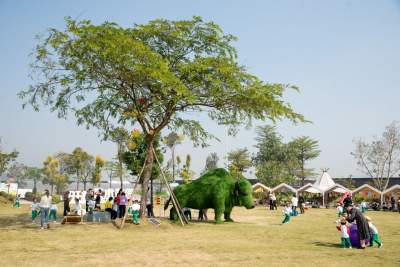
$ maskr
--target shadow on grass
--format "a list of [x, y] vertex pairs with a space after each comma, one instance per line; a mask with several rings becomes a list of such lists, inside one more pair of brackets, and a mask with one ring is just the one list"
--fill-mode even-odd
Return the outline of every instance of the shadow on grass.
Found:
[[18, 227], [25, 228], [33, 228], [34, 226], [32, 223], [30, 216], [25, 214], [17, 214], [15, 215], [4, 215], [0, 216], [0, 228]]
[[316, 241], [318, 242], [314, 242], [312, 243], [316, 246], [326, 247], [333, 248], [341, 248], [341, 245], [337, 243], [323, 242]]

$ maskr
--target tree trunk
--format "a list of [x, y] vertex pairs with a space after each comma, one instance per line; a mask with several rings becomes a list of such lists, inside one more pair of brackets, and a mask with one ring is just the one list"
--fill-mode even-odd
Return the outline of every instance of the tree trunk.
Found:
[[153, 138], [152, 136], [150, 137], [146, 137], [146, 162], [144, 171], [143, 176], [141, 200], [141, 218], [143, 218], [145, 214], [147, 197], [149, 182], [150, 179], [152, 174], [152, 170], [154, 158], [153, 149]]
[[37, 193], [37, 180], [35, 179], [33, 179], [33, 186], [32, 193], [35, 194]]
[[86, 178], [83, 182], [84, 187], [84, 191], [86, 191], [86, 187], [87, 183]]
[[77, 179], [76, 177], [77, 181], [76, 180], [77, 184], [76, 190], [79, 191], [79, 185], [80, 179], [79, 170], [77, 173]]
[[120, 160], [119, 164], [119, 168], [120, 184], [120, 188], [123, 189], [123, 172], [122, 167], [123, 169], [122, 163]]
[[51, 193], [49, 194], [53, 195], [53, 191], [54, 183], [51, 183]]
[[172, 165], [173, 169], [173, 181], [175, 181], [175, 146], [173, 146], [172, 149], [172, 161], [173, 167]]

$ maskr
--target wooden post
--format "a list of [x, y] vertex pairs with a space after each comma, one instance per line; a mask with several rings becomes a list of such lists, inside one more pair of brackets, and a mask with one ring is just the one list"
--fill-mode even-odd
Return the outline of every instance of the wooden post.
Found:
[[167, 180], [161, 167], [161, 165], [155, 152], [153, 147], [153, 153], [155, 157], [157, 164], [159, 165], [160, 171], [165, 182], [167, 187], [168, 192], [170, 193], [171, 199], [176, 210], [180, 221], [183, 227], [185, 223], [188, 224], [187, 218], [184, 216], [182, 216], [182, 210], [176, 197]]

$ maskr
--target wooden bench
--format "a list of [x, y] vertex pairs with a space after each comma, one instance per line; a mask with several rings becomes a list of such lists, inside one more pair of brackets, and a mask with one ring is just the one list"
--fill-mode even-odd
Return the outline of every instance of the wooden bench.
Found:
[[74, 224], [83, 223], [83, 216], [79, 215], [75, 215], [71, 214], [72, 215], [68, 215], [64, 216], [63, 220], [62, 220], [61, 224]]

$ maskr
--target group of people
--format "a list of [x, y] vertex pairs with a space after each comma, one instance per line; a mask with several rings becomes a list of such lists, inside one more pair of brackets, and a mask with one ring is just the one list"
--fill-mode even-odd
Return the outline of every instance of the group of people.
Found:
[[35, 219], [40, 215], [40, 229], [44, 229], [44, 227], [50, 228], [50, 227], [49, 221], [54, 221], [54, 223], [57, 219], [57, 204], [55, 203], [50, 195], [48, 190], [46, 188], [44, 195], [40, 198], [40, 202], [37, 202], [37, 200], [35, 197], [31, 205], [31, 213], [32, 223], [35, 223]]
[[378, 230], [376, 226], [372, 223], [372, 219], [369, 217], [364, 215], [366, 205], [361, 205], [360, 209], [356, 208], [353, 202], [350, 193], [338, 204], [338, 214], [337, 227], [341, 234], [341, 246], [344, 248], [352, 248], [350, 237], [350, 227], [349, 223], [356, 222], [357, 228], [358, 238], [360, 242], [360, 248], [364, 250], [368, 242], [371, 247], [376, 243], [379, 248], [382, 247], [382, 243], [379, 238], [378, 234]]
[[[129, 200], [125, 192], [121, 188], [115, 197], [109, 197], [104, 204], [104, 211], [109, 212], [111, 220], [124, 217], [126, 212], [129, 212], [133, 217], [133, 224], [139, 224], [140, 210], [140, 205], [138, 200], [134, 200], [128, 209]], [[73, 213], [77, 215], [83, 215], [86, 213], [91, 214], [95, 211], [101, 211], [101, 199], [104, 195], [104, 193], [100, 188], [96, 193], [93, 189], [89, 189], [86, 194], [85, 199], [85, 209], [81, 209], [80, 199], [75, 197], [75, 209]], [[71, 210], [69, 204], [71, 200], [69, 197], [69, 192], [65, 192], [64, 197], [64, 216], [70, 214]], [[147, 205], [147, 212], [149, 217], [154, 216], [151, 203]]]
[[300, 194], [299, 198], [294, 194], [291, 199], [290, 202], [286, 202], [283, 209], [284, 218], [282, 222], [282, 224], [286, 224], [289, 223], [291, 217], [293, 216], [297, 216], [298, 214], [297, 208], [301, 209], [300, 210], [300, 212], [302, 215], [305, 211], [305, 203], [304, 199]]

